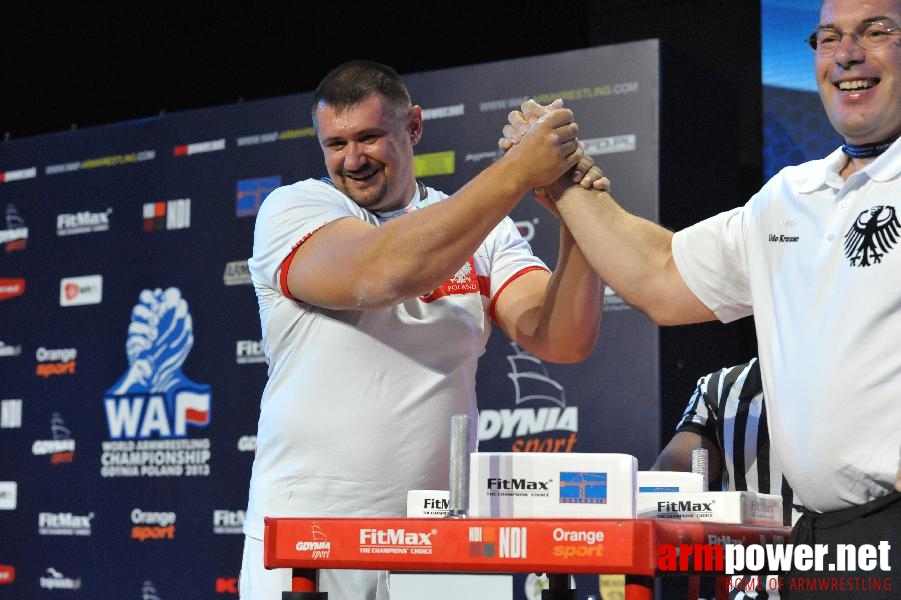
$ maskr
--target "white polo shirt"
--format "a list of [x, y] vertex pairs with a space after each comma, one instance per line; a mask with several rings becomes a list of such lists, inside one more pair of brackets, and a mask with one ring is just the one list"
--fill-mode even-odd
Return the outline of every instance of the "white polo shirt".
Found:
[[772, 441], [785, 474], [798, 499], [811, 510], [829, 511], [863, 503], [892, 491], [901, 450], [901, 224], [901, 145], [897, 141], [887, 152], [845, 181], [837, 174], [847, 158], [838, 150], [821, 160], [782, 169], [744, 206], [717, 215], [674, 234], [673, 249], [675, 263], [690, 289], [724, 322], [754, 314]]
[[[329, 184], [310, 179], [274, 190], [265, 200], [257, 217], [253, 255], [248, 264], [259, 302], [264, 351], [269, 364], [269, 378], [263, 394], [244, 533], [262, 539], [264, 516], [328, 516], [385, 517], [406, 515], [406, 492], [411, 489], [448, 489], [450, 416], [467, 413], [474, 424], [477, 420], [475, 379], [478, 357], [483, 354], [491, 331], [490, 306], [505, 285], [525, 271], [548, 268], [535, 256], [509, 217], [496, 226], [469, 261], [450, 280], [430, 294], [378, 310], [329, 310], [289, 298], [279, 278], [282, 263], [300, 243], [327, 223], [340, 218], [358, 218], [377, 226], [403, 212], [379, 216], [359, 207]], [[427, 187], [427, 201], [414, 197], [413, 207], [445, 199], [447, 195]], [[469, 450], [475, 450], [476, 435], [474, 426]]]

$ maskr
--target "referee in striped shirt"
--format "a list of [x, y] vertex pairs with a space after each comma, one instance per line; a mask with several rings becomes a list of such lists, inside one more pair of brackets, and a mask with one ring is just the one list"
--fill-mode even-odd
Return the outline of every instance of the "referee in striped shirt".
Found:
[[[752, 491], [783, 496], [783, 524], [791, 526], [801, 513], [793, 508], [793, 493], [770, 446], [766, 412], [759, 363], [756, 357], [746, 363], [721, 369], [700, 378], [677, 427], [675, 435], [661, 452], [652, 468], [659, 471], [691, 471], [691, 450], [700, 447], [708, 449], [708, 472], [709, 484], [720, 480], [722, 491]], [[778, 598], [778, 593], [758, 588], [757, 595], [746, 596], [734, 589], [729, 598]]]

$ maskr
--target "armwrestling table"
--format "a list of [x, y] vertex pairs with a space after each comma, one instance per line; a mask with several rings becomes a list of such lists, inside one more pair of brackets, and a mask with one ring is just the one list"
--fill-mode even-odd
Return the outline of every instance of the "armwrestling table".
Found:
[[[577, 597], [569, 588], [569, 574], [626, 574], [626, 600], [654, 600], [655, 576], [697, 576], [697, 571], [661, 571], [658, 567], [658, 550], [662, 545], [701, 544], [719, 545], [784, 544], [788, 538], [790, 527], [745, 525], [693, 520], [636, 519], [387, 518], [381, 519], [339, 518], [282, 518], [266, 517], [264, 536], [264, 565], [268, 568], [292, 568], [292, 591], [283, 593], [283, 599], [316, 598], [316, 570], [321, 569], [370, 569], [374, 570], [436, 572], [548, 573], [549, 588], [543, 597], [564, 600]], [[725, 586], [718, 585], [717, 598], [725, 592]]]

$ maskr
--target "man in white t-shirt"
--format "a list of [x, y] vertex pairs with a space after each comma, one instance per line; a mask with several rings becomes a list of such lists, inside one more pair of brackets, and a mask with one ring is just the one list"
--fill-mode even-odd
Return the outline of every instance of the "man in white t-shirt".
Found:
[[[596, 270], [619, 295], [664, 326], [754, 316], [771, 441], [788, 482], [806, 510], [793, 529], [793, 543], [826, 543], [830, 552], [816, 581], [810, 571], [792, 570], [785, 581], [784, 598], [845, 598], [851, 585], [855, 598], [885, 597], [884, 586], [901, 586], [901, 486], [899, 455], [901, 443], [901, 231], [901, 0], [824, 0], [819, 22], [809, 39], [820, 96], [828, 118], [846, 142], [828, 157], [782, 170], [742, 207], [727, 211], [673, 234], [659, 225], [624, 211], [609, 194], [568, 188], [554, 205]], [[879, 566], [832, 571], [827, 568], [842, 543], [880, 548]], [[543, 107], [529, 100], [504, 129], [501, 148], [511, 148], [532, 118], [544, 114]], [[697, 164], [698, 174], [684, 173], [703, 182], [704, 164]]]
[[[553, 274], [532, 252], [507, 214], [532, 187], [551, 186], [558, 192], [573, 182], [603, 188], [605, 180], [584, 154], [569, 109], [554, 109], [526, 134], [522, 142], [450, 197], [415, 180], [413, 150], [423, 132], [422, 114], [393, 68], [367, 61], [353, 61], [335, 67], [322, 81], [314, 94], [313, 117], [329, 177], [302, 181], [273, 190], [262, 205], [255, 224], [253, 255], [248, 264], [258, 300], [269, 378], [262, 397], [245, 528], [245, 545], [239, 587], [242, 600], [270, 600], [291, 589], [289, 569], [263, 569], [263, 517], [397, 517], [405, 515], [408, 489], [447, 489], [449, 481], [450, 421], [456, 413], [476, 418], [475, 369], [494, 323], [514, 341], [542, 360], [567, 363], [584, 360], [596, 345], [603, 297], [601, 281], [578, 249], [566, 226], [561, 224], [559, 262]], [[386, 574], [373, 571], [321, 571], [317, 587], [332, 600], [381, 600], [388, 597]], [[475, 427], [468, 448], [475, 450]]]

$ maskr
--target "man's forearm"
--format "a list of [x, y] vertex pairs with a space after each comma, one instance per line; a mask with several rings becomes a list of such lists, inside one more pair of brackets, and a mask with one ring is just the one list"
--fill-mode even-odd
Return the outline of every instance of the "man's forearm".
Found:
[[579, 248], [566, 225], [561, 222], [560, 243], [557, 265], [548, 284], [548, 290], [543, 308], [549, 346], [556, 348], [558, 353], [568, 355], [566, 362], [575, 362], [583, 360], [592, 352], [597, 343], [603, 305], [603, 282]]
[[673, 233], [660, 225], [626, 211], [607, 193], [571, 186], [563, 191], [556, 203], [556, 207], [588, 261], [601, 278], [629, 303], [645, 312], [658, 323], [666, 325], [712, 320], [716, 317], [688, 289], [675, 267], [671, 247]]

